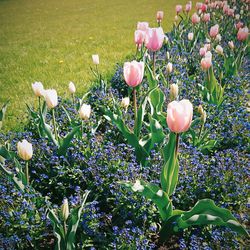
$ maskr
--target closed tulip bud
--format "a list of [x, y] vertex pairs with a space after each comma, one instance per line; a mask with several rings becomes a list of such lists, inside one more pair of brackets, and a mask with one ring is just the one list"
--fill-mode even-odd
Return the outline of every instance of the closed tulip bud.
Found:
[[149, 27], [149, 23], [147, 22], [138, 22], [137, 25], [137, 30], [145, 31], [146, 33], [146, 31]]
[[121, 107], [125, 109], [126, 111], [130, 103], [130, 101], [129, 97], [124, 97], [126, 98], [122, 98], [121, 105]]
[[42, 83], [40, 82], [35, 82], [32, 84], [32, 88], [34, 93], [37, 97], [40, 97], [44, 95], [44, 88]]
[[176, 10], [177, 16], [182, 10], [182, 5], [176, 5]]
[[63, 203], [61, 207], [61, 210], [62, 216], [64, 220], [65, 221], [66, 221], [69, 215], [69, 209], [68, 200], [66, 197], [63, 201]]
[[207, 52], [206, 48], [202, 47], [204, 48], [200, 48], [199, 52], [200, 56], [203, 56], [201, 57], [205, 56], [206, 52]]
[[79, 111], [79, 115], [82, 120], [88, 120], [90, 118], [91, 110], [91, 106], [86, 104], [83, 104], [80, 109]]
[[162, 21], [164, 16], [164, 12], [162, 11], [157, 11], [157, 13], [156, 18], [158, 22], [161, 22]]
[[176, 84], [171, 84], [170, 87], [170, 100], [173, 100], [177, 99], [178, 95], [178, 85]]
[[166, 67], [167, 73], [170, 74], [172, 72], [173, 68], [173, 67], [172, 63], [169, 62]]
[[97, 54], [93, 55], [92, 54], [92, 59], [94, 64], [97, 65], [99, 65], [99, 55]]
[[129, 87], [133, 87], [133, 88], [137, 86], [142, 82], [144, 74], [144, 62], [138, 62], [134, 60], [135, 61], [130, 62], [126, 62], [124, 63], [123, 72], [124, 78]]
[[217, 34], [216, 39], [215, 37], [216, 41], [220, 42], [222, 38], [220, 34]]
[[205, 124], [207, 115], [206, 116], [206, 111], [202, 111], [204, 112], [201, 114], [201, 119], [203, 123], [204, 124]]
[[47, 89], [49, 90], [45, 90], [44, 93], [45, 100], [48, 107], [52, 109], [53, 108], [55, 108], [58, 104], [58, 98], [56, 90], [52, 89]]
[[233, 50], [234, 49], [234, 45], [233, 41], [229, 41], [231, 42], [228, 42], [228, 44], [231, 50], [232, 49]]
[[208, 52], [211, 48], [211, 44], [209, 43], [207, 44], [205, 44], [204, 47]]
[[192, 41], [194, 37], [194, 33], [188, 33], [188, 40], [191, 41]]
[[201, 2], [197, 2], [196, 5], [196, 10], [197, 10], [201, 9], [202, 5], [202, 3]]
[[72, 94], [74, 94], [76, 92], [76, 88], [73, 82], [70, 82], [68, 88], [69, 88], [69, 92]]
[[165, 36], [162, 28], [160, 27], [158, 28], [148, 28], [146, 32], [145, 44], [147, 48], [148, 49], [154, 52], [159, 50], [162, 47], [164, 39]]
[[205, 55], [205, 58], [202, 58], [201, 63], [201, 68], [204, 70], [208, 70], [212, 65], [212, 58], [210, 57], [206, 57]]
[[202, 19], [204, 22], [209, 22], [210, 20], [210, 13], [206, 13], [206, 15], [205, 13]]
[[190, 12], [191, 8], [192, 10], [192, 3], [190, 2], [186, 4], [185, 9], [185, 10], [187, 13]]
[[141, 30], [136, 30], [134, 34], [134, 40], [137, 46], [141, 46], [143, 43], [145, 39], [145, 32]]
[[239, 21], [236, 25], [236, 29], [238, 29], [238, 30], [244, 26], [244, 24], [243, 23]]
[[179, 101], [172, 101], [172, 102], [168, 104], [167, 111], [167, 123], [169, 128], [172, 132], [179, 133], [187, 131], [190, 127], [192, 121], [193, 113], [193, 107], [190, 101], [184, 99], [184, 100], [177, 102]]
[[170, 58], [170, 54], [167, 50], [166, 57], [168, 61]]
[[240, 13], [240, 15], [243, 15], [244, 14], [244, 10], [241, 10]]
[[198, 112], [201, 116], [204, 111], [202, 105], [199, 105], [198, 108]]
[[237, 35], [237, 39], [240, 41], [244, 41], [248, 38], [249, 30], [247, 26], [243, 28], [241, 28], [239, 29]]
[[178, 17], [176, 14], [175, 19], [176, 23], [177, 22], [179, 18]]
[[236, 20], [239, 20], [240, 19], [240, 15], [238, 14], [236, 14], [235, 17]]
[[195, 24], [199, 23], [200, 21], [200, 17], [196, 14], [198, 13], [194, 13], [191, 18], [192, 23]]
[[17, 145], [17, 149], [19, 157], [24, 160], [27, 161], [31, 159], [33, 155], [33, 151], [32, 144], [28, 142], [28, 141], [24, 139], [24, 140], [18, 142]]
[[215, 50], [216, 50], [217, 53], [221, 55], [223, 55], [223, 48], [219, 45], [217, 45]]
[[213, 26], [210, 28], [210, 32], [209, 35], [210, 33], [210, 37], [215, 38], [219, 32], [219, 25], [217, 24]]
[[165, 34], [164, 40], [166, 44], [168, 43], [169, 39]]

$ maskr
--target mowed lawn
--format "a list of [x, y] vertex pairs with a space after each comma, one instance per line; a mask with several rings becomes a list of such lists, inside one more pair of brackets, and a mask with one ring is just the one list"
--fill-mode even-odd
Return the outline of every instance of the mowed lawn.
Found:
[[76, 84], [78, 93], [82, 94], [90, 87], [92, 76], [90, 70], [92, 63], [91, 54], [100, 54], [100, 69], [105, 75], [109, 75], [114, 71], [116, 62], [121, 62], [128, 56], [135, 52], [135, 46], [133, 40], [133, 36], [137, 21], [148, 21], [152, 27], [156, 26], [155, 15], [157, 10], [163, 10], [165, 14], [163, 25], [165, 31], [169, 30], [172, 26], [175, 14], [175, 5], [179, 3], [184, 4], [188, 1], [177, 0], [84, 0], [0, 0], [0, 105], [10, 98], [11, 102], [8, 111], [4, 130], [15, 129], [20, 129], [25, 119], [25, 103], [33, 104], [35, 101], [30, 84], [35, 81], [41, 81], [46, 88], [54, 88], [58, 90], [59, 95], [67, 95], [68, 82], [72, 81]]

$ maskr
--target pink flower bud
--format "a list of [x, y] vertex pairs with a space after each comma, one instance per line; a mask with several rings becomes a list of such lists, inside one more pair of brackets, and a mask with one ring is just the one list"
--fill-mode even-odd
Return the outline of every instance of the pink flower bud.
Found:
[[238, 29], [238, 30], [244, 26], [244, 24], [243, 23], [239, 21], [236, 25], [236, 29]]
[[233, 41], [229, 41], [228, 44], [231, 50], [232, 49], [233, 50], [234, 49], [234, 45]]
[[162, 11], [157, 11], [157, 13], [156, 18], [158, 22], [161, 22], [162, 21], [164, 16], [164, 12]]
[[206, 52], [207, 52], [206, 48], [202, 47], [204, 48], [200, 48], [199, 52], [200, 56], [203, 56], [201, 57], [205, 56]]
[[172, 132], [179, 133], [187, 131], [190, 127], [192, 121], [193, 113], [193, 107], [190, 101], [185, 99], [178, 102], [179, 101], [172, 101], [172, 102], [168, 104], [167, 113], [167, 123], [169, 128]]
[[219, 32], [219, 25], [217, 24], [213, 26], [210, 28], [210, 33], [209, 33], [212, 38], [215, 38]]
[[176, 10], [177, 16], [182, 10], [182, 5], [176, 5]]
[[245, 41], [248, 37], [249, 30], [247, 26], [243, 27], [245, 28], [240, 28], [238, 31], [237, 35], [237, 39], [240, 41]]
[[165, 35], [164, 37], [164, 33], [163, 30], [160, 26], [159, 28], [148, 28], [146, 32], [145, 40], [145, 44], [148, 49], [155, 52], [156, 51], [157, 51], [162, 47]]
[[143, 43], [145, 39], [145, 32], [141, 30], [136, 30], [134, 34], [134, 40], [137, 45], [137, 46], [141, 46]]
[[192, 41], [194, 37], [194, 33], [190, 32], [192, 33], [188, 33], [188, 40], [191, 41]]
[[196, 10], [200, 10], [202, 6], [202, 3], [201, 2], [197, 2], [196, 5]]
[[206, 4], [202, 4], [201, 6], [201, 10], [203, 13], [207, 11], [207, 5]]
[[205, 13], [202, 19], [204, 22], [209, 22], [210, 20], [210, 13], [206, 13], [206, 15]]
[[186, 12], [190, 12], [192, 8], [192, 5], [191, 0], [190, 2], [186, 4], [185, 9]]
[[134, 61], [130, 62], [125, 62], [124, 65], [123, 70], [124, 78], [127, 84], [131, 87], [135, 87], [141, 83], [144, 75], [144, 62], [141, 62]]
[[194, 13], [191, 18], [192, 23], [195, 24], [199, 23], [200, 21], [200, 17], [196, 14], [198, 13]]
[[137, 25], [137, 30], [146, 31], [149, 27], [149, 23], [147, 22], [138, 22]]
[[201, 68], [204, 70], [208, 70], [212, 65], [212, 58], [210, 57], [206, 57], [206, 55], [203, 59], [202, 57], [201, 64]]

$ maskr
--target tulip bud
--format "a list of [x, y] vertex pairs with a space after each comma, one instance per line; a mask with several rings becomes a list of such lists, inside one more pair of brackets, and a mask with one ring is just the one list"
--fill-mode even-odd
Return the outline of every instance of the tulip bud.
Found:
[[99, 65], [99, 55], [97, 54], [93, 55], [92, 54], [92, 59], [94, 64], [97, 65]]
[[177, 99], [178, 95], [178, 85], [176, 84], [171, 84], [170, 87], [170, 100], [172, 100], [172, 101], [176, 99]]
[[86, 104], [83, 104], [80, 109], [79, 111], [79, 115], [82, 120], [88, 120], [90, 118], [91, 110], [91, 106]]
[[56, 90], [52, 89], [47, 89], [49, 90], [45, 90], [44, 93], [45, 100], [48, 107], [52, 109], [53, 108], [55, 108], [58, 104], [58, 98]]
[[69, 215], [69, 209], [68, 200], [66, 197], [63, 201], [63, 203], [61, 207], [61, 210], [62, 216], [64, 220], [65, 221], [66, 221]]
[[164, 40], [166, 44], [168, 43], [169, 39], [165, 34]]
[[173, 68], [173, 67], [172, 63], [169, 62], [166, 67], [167, 73], [170, 74], [172, 72]]
[[30, 160], [32, 158], [33, 152], [32, 144], [28, 142], [28, 141], [24, 139], [24, 141], [23, 139], [21, 143], [20, 140], [17, 144], [17, 148], [18, 154], [20, 158], [26, 161]]
[[240, 28], [238, 31], [237, 35], [237, 39], [240, 41], [244, 41], [248, 38], [249, 30], [247, 26], [243, 27], [245, 28]]
[[194, 13], [191, 18], [192, 23], [195, 24], [199, 23], [200, 21], [200, 17], [196, 14], [198, 13]]
[[130, 101], [129, 97], [124, 97], [126, 98], [122, 98], [121, 105], [121, 107], [125, 109], [126, 111], [130, 103]]
[[145, 32], [149, 27], [149, 23], [147, 22], [138, 22], [137, 25], [137, 30], [140, 30]]
[[146, 48], [154, 52], [159, 50], [162, 47], [165, 36], [162, 28], [160, 27], [158, 28], [148, 28], [146, 32], [145, 43]]
[[167, 50], [166, 57], [168, 61], [170, 58], [170, 54]]
[[176, 14], [175, 19], [176, 23], [178, 20], [178, 16]]
[[231, 50], [232, 49], [233, 50], [234, 49], [234, 45], [233, 41], [229, 41], [231, 42], [228, 42], [228, 44]]
[[182, 5], [176, 5], [176, 10], [177, 16], [182, 10]]
[[130, 62], [126, 62], [124, 63], [123, 72], [124, 78], [129, 87], [133, 87], [133, 88], [137, 86], [142, 82], [144, 74], [144, 62], [138, 62], [134, 60], [135, 61]]
[[194, 37], [194, 33], [188, 33], [188, 40], [191, 41], [192, 41]]
[[217, 24], [213, 26], [210, 28], [210, 32], [209, 35], [210, 33], [210, 37], [215, 38], [219, 32], [219, 25]]
[[236, 14], [235, 17], [236, 20], [239, 20], [240, 19], [240, 15], [238, 14]]
[[37, 97], [39, 97], [43, 96], [44, 92], [44, 88], [42, 83], [40, 82], [35, 82], [32, 84], [32, 88], [34, 93]]
[[145, 32], [141, 30], [136, 30], [134, 34], [134, 40], [136, 45], [140, 47], [143, 43], [145, 39]]
[[158, 11], [156, 17], [157, 21], [160, 22], [163, 20], [164, 12], [162, 11]]
[[205, 56], [206, 52], [207, 52], [206, 48], [202, 47], [204, 48], [200, 48], [199, 52], [200, 56]]
[[72, 95], [73, 94], [76, 92], [76, 88], [73, 82], [70, 82], [69, 85], [68, 89], [69, 87], [69, 91]]
[[199, 105], [198, 108], [198, 112], [201, 116], [204, 111], [202, 105]]
[[216, 50], [217, 53], [221, 55], [223, 55], [223, 48], [219, 45], [217, 45], [215, 50]]
[[216, 39], [215, 37], [216, 41], [220, 42], [222, 38], [220, 34], [217, 34]]

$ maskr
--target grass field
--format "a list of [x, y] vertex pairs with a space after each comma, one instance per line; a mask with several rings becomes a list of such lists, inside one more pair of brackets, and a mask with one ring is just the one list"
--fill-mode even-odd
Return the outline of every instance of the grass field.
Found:
[[155, 15], [157, 10], [163, 10], [165, 14], [163, 26], [164, 30], [170, 30], [175, 15], [174, 6], [178, 3], [183, 4], [187, 1], [179, 0], [79, 0], [45, 0], [41, 1], [35, 0], [0, 0], [0, 105], [10, 97], [11, 102], [7, 114], [7, 119], [5, 125], [5, 131], [9, 129], [19, 129], [24, 120], [25, 103], [31, 103], [35, 101], [31, 88], [31, 83], [35, 81], [42, 81], [46, 88], [56, 88], [60, 95], [67, 95], [67, 88], [69, 80], [75, 82], [79, 93], [86, 91], [91, 83], [90, 66], [92, 62], [91, 55], [95, 53], [99, 54], [101, 62], [100, 69], [107, 75], [112, 73], [115, 64], [123, 60], [135, 51], [133, 36], [137, 21], [149, 21], [151, 26], [155, 26]]

